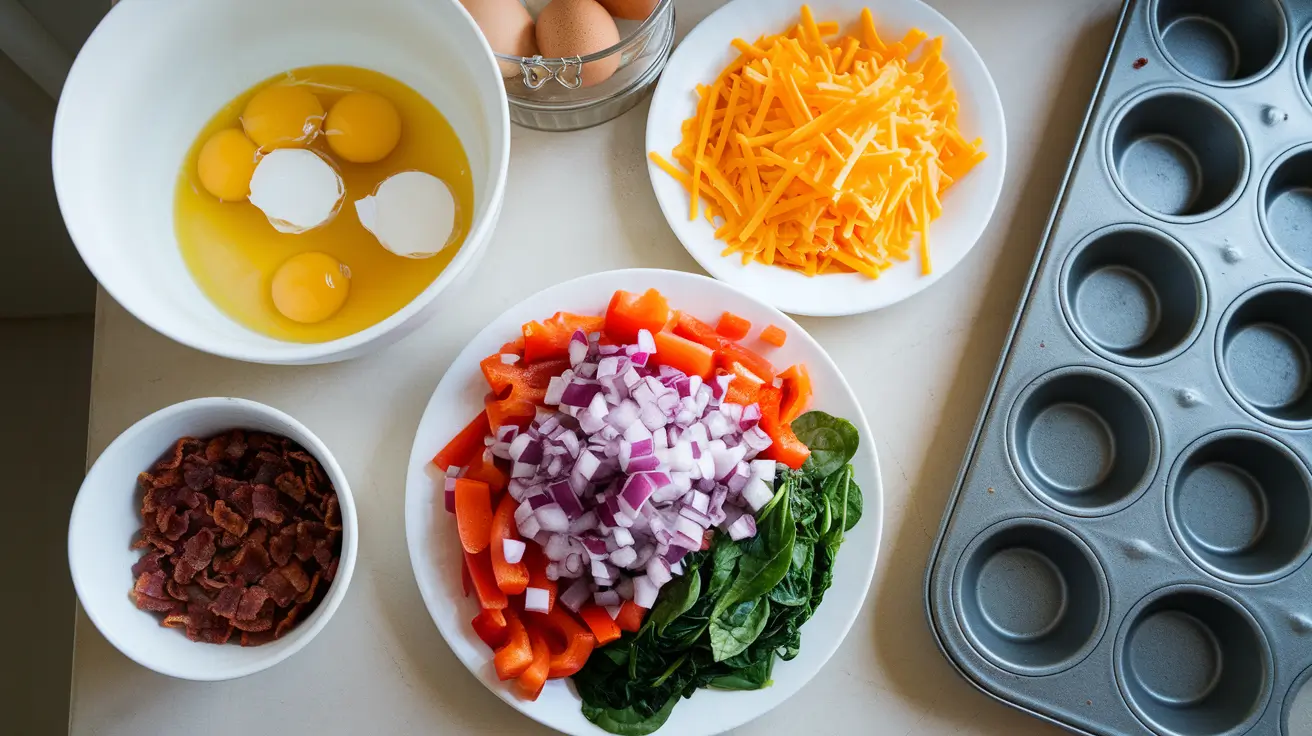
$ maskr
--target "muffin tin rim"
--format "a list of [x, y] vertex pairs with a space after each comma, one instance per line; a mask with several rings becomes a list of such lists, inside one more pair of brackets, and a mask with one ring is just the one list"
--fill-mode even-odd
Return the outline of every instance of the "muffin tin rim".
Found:
[[1281, 0], [1261, 0], [1269, 3], [1278, 11], [1280, 19], [1280, 47], [1264, 67], [1254, 74], [1239, 79], [1227, 80], [1214, 80], [1199, 76], [1189, 71], [1177, 62], [1166, 47], [1165, 40], [1156, 19], [1161, 0], [1151, 0], [1147, 11], [1149, 31], [1158, 50], [1171, 66], [1173, 70], [1192, 81], [1221, 89], [1235, 89], [1257, 83], [1269, 77], [1284, 61], [1290, 46], [1291, 25], [1286, 4]]

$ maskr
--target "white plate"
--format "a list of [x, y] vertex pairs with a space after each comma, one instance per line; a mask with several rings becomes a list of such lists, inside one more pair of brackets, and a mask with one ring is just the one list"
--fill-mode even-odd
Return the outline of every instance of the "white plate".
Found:
[[793, 321], [776, 310], [728, 286], [702, 276], [673, 271], [634, 269], [588, 275], [544, 290], [508, 310], [490, 324], [458, 356], [437, 387], [420, 421], [407, 470], [405, 509], [407, 541], [414, 573], [425, 604], [447, 643], [472, 674], [513, 707], [542, 724], [570, 734], [605, 734], [581, 715], [579, 697], [567, 680], [550, 681], [536, 703], [519, 699], [511, 685], [499, 681], [491, 664], [492, 653], [475, 635], [469, 623], [478, 611], [476, 601], [462, 597], [459, 545], [454, 518], [444, 510], [439, 473], [429, 460], [480, 410], [487, 389], [478, 362], [518, 335], [522, 324], [561, 311], [600, 315], [615, 290], [659, 289], [674, 307], [711, 321], [727, 309], [752, 321], [756, 330], [772, 322], [788, 331], [787, 346], [768, 354], [776, 364], [806, 363], [814, 381], [815, 407], [852, 421], [861, 433], [862, 445], [852, 462], [865, 499], [865, 513], [840, 550], [833, 585], [812, 619], [803, 627], [801, 652], [793, 661], [776, 663], [773, 686], [756, 692], [701, 691], [675, 708], [662, 732], [691, 736], [720, 733], [766, 713], [808, 682], [837, 649], [859, 612], [873, 574], [882, 526], [882, 493], [877, 458], [869, 427], [853, 392], [822, 348]]
[[[944, 36], [944, 54], [960, 101], [959, 126], [966, 140], [982, 137], [988, 157], [944, 196], [944, 213], [930, 228], [933, 274], [921, 277], [918, 259], [896, 264], [875, 280], [856, 274], [832, 274], [810, 278], [787, 269], [754, 263], [744, 267], [738, 257], [721, 257], [723, 246], [705, 219], [689, 220], [689, 195], [680, 184], [649, 161], [648, 166], [653, 186], [666, 220], [687, 250], [711, 275], [748, 292], [788, 313], [812, 316], [836, 316], [862, 313], [892, 305], [930, 286], [963, 260], [989, 223], [1002, 188], [1006, 157], [1006, 137], [1002, 106], [989, 71], [964, 35], [943, 16], [918, 0], [815, 0], [811, 5], [817, 21], [837, 20], [847, 28], [858, 21], [862, 8], [870, 7], [882, 39], [899, 40], [910, 27], [919, 27], [932, 37]], [[650, 108], [645, 146], [667, 158], [681, 139], [681, 123], [696, 113], [696, 84], [709, 84], [737, 54], [729, 44], [736, 38], [753, 40], [761, 35], [781, 32], [799, 21], [799, 0], [735, 0], [710, 15], [679, 44], [665, 67]]]

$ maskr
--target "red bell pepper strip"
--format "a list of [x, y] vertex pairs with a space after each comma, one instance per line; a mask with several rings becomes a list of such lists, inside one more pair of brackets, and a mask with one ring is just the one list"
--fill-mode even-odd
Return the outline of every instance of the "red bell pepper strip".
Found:
[[488, 485], [493, 498], [497, 497], [501, 492], [505, 491], [508, 485], [508, 476], [495, 463], [486, 452], [480, 452], [470, 461], [462, 477], [483, 482]]
[[454, 487], [457, 526], [462, 545], [467, 553], [476, 554], [486, 549], [489, 543], [492, 523], [492, 511], [489, 485], [483, 482], [466, 478], [457, 478], [454, 482]]
[[578, 315], [562, 312], [558, 312], [550, 318], [542, 322], [535, 321], [524, 324], [522, 328], [524, 347], [524, 360], [530, 363], [551, 359], [568, 358], [568, 345], [576, 331], [581, 331], [587, 335], [601, 331], [604, 325], [604, 317]]
[[454, 437], [433, 459], [433, 463], [444, 472], [451, 466], [465, 467], [469, 465], [472, 459], [483, 451], [485, 438], [491, 433], [486, 412], [482, 412]]
[[730, 382], [724, 398], [726, 402], [747, 406], [758, 402], [760, 389], [763, 384], [760, 378], [745, 368], [740, 363], [734, 362], [727, 372], [733, 376]]
[[650, 289], [640, 296], [621, 290], [615, 292], [608, 306], [605, 319], [605, 334], [619, 344], [631, 344], [636, 342], [639, 330], [645, 329], [654, 334], [662, 329], [669, 318], [670, 311], [667, 300], [655, 289]]
[[524, 428], [534, 417], [536, 406], [543, 402], [551, 378], [558, 376], [570, 366], [567, 359], [543, 361], [531, 364], [516, 363], [508, 364], [501, 360], [500, 353], [483, 359], [480, 366], [492, 392], [485, 403], [490, 427], [493, 432], [500, 427], [510, 423]]
[[709, 325], [686, 313], [680, 312], [674, 331], [680, 336], [712, 348], [716, 353], [716, 363], [718, 367], [731, 368], [733, 362], [737, 362], [767, 383], [773, 383], [776, 373], [770, 362], [758, 354], [720, 335]]
[[775, 347], [782, 347], [786, 344], [787, 334], [782, 328], [772, 324], [762, 330], [760, 338], [765, 343]]
[[603, 646], [620, 638], [621, 630], [616, 621], [612, 619], [605, 609], [594, 604], [589, 604], [580, 609], [579, 614], [590, 630], [599, 646]]
[[485, 551], [478, 554], [464, 553], [464, 559], [469, 573], [472, 586], [478, 598], [481, 609], [488, 610], [502, 610], [508, 607], [508, 597], [497, 587], [495, 577], [492, 571], [489, 553]]
[[622, 631], [636, 633], [641, 629], [647, 610], [639, 606], [634, 602], [630, 600], [623, 603], [615, 620], [615, 622]]
[[775, 460], [798, 470], [810, 455], [810, 449], [795, 436], [790, 425], [780, 422], [780, 403], [782, 399], [782, 390], [771, 385], [762, 385], [759, 403], [762, 412], [761, 427], [772, 440], [772, 444], [761, 454], [762, 458]]
[[463, 597], [468, 598], [473, 590], [473, 583], [467, 562], [462, 554], [461, 563], [461, 580]]
[[549, 614], [528, 613], [527, 617], [543, 626], [557, 642], [563, 642], [564, 648], [561, 652], [552, 651], [550, 661], [549, 678], [573, 676], [583, 667], [596, 645], [595, 639], [588, 629], [578, 622], [564, 606], [555, 606]]
[[669, 332], [660, 332], [653, 334], [657, 353], [653, 356], [655, 364], [666, 365], [679, 370], [688, 375], [696, 375], [705, 380], [709, 379], [714, 370], [714, 352], [710, 348]]
[[749, 334], [751, 327], [751, 322], [737, 315], [726, 311], [722, 315], [716, 326], [716, 332], [727, 339], [736, 341], [741, 340]]
[[782, 395], [779, 419], [780, 423], [789, 424], [808, 409], [812, 398], [813, 389], [812, 382], [807, 369], [804, 364], [795, 364], [780, 374], [782, 381]]
[[518, 684], [521, 694], [530, 701], [536, 700], [540, 695], [548, 678], [550, 670], [550, 652], [546, 636], [536, 625], [528, 625], [527, 629], [531, 645], [532, 661], [528, 668], [518, 676]]
[[502, 610], [495, 609], [481, 610], [471, 623], [473, 628], [480, 639], [492, 649], [495, 650], [503, 646], [509, 638], [509, 629], [507, 620]]
[[489, 548], [494, 576], [499, 589], [510, 596], [523, 593], [528, 584], [529, 578], [527, 567], [522, 560], [515, 563], [506, 562], [504, 550], [505, 539], [520, 541], [514, 518], [514, 514], [517, 504], [512, 496], [507, 493], [502, 496], [492, 519]]
[[517, 678], [533, 664], [533, 652], [530, 638], [524, 623], [514, 608], [506, 608], [504, 613], [507, 622], [508, 636], [506, 643], [496, 650], [493, 658], [494, 666], [499, 678], [504, 681]]

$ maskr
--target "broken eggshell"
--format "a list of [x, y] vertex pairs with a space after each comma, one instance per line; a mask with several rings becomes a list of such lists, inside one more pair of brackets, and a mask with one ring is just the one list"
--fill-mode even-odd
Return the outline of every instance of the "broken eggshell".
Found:
[[435, 255], [450, 244], [455, 224], [456, 204], [446, 184], [439, 178], [421, 171], [404, 171], [392, 175], [379, 184], [374, 193], [354, 202], [357, 214], [362, 225], [375, 236], [383, 247], [396, 255], [409, 258], [427, 258]]
[[330, 222], [340, 209], [345, 193], [345, 187], [340, 173], [328, 159], [316, 151], [299, 148], [281, 148], [266, 153], [257, 165], [251, 180], [249, 200], [264, 213], [274, 228], [283, 233], [298, 234], [318, 228]]

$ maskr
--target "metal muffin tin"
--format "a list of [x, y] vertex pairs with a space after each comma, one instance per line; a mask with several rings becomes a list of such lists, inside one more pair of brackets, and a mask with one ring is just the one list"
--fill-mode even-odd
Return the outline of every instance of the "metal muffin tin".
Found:
[[1125, 8], [1080, 140], [940, 531], [925, 582], [928, 614], [941, 649], [967, 679], [994, 697], [1079, 733], [1181, 736], [1288, 733], [1291, 707], [1312, 671], [1312, 365], [1312, 0], [1131, 0]]

